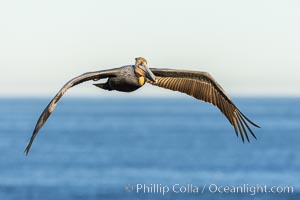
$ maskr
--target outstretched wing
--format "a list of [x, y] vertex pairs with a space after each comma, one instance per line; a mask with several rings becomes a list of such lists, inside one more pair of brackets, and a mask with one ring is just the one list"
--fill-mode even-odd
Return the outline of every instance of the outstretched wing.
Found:
[[156, 82], [153, 82], [147, 79], [147, 82], [153, 85], [161, 87], [175, 91], [178, 91], [194, 97], [195, 98], [207, 102], [211, 103], [219, 108], [221, 112], [225, 115], [234, 128], [237, 136], [240, 134], [243, 142], [244, 142], [244, 134], [249, 143], [249, 138], [247, 133], [247, 129], [255, 139], [257, 138], [249, 126], [248, 122], [249, 123], [256, 127], [260, 127], [249, 119], [237, 108], [223, 89], [211, 75], [205, 72], [182, 70], [162, 69], [150, 68], [156, 77]]
[[92, 80], [96, 81], [100, 79], [109, 77], [116, 76], [118, 72], [118, 68], [115, 69], [107, 70], [91, 72], [85, 73], [79, 76], [74, 78], [65, 84], [46, 107], [40, 116], [37, 122], [29, 142], [24, 152], [27, 155], [33, 142], [39, 131], [44, 124], [55, 108], [57, 104], [60, 99], [68, 89], [83, 82], [87, 81]]

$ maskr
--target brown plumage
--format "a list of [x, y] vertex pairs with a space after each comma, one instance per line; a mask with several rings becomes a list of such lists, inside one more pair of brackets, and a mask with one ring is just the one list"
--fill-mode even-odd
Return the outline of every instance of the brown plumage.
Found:
[[153, 85], [184, 93], [203, 101], [211, 103], [219, 108], [229, 121], [234, 127], [237, 137], [240, 133], [243, 143], [244, 141], [244, 135], [249, 142], [247, 131], [248, 130], [254, 138], [256, 138], [248, 123], [249, 123], [256, 127], [259, 127], [245, 116], [234, 104], [226, 94], [222, 87], [206, 72], [202, 72], [183, 70], [162, 69], [148, 68], [146, 59], [139, 57], [136, 60], [135, 65], [129, 65], [113, 69], [86, 73], [74, 78], [65, 84], [45, 108], [38, 120], [29, 142], [25, 150], [26, 155], [28, 154], [32, 144], [39, 131], [53, 111], [60, 99], [68, 89], [83, 82], [92, 80], [97, 81], [104, 78], [108, 78], [106, 83], [93, 84], [102, 89], [111, 91], [114, 90], [124, 92], [131, 92], [137, 90], [145, 84], [145, 81]]
[[181, 92], [194, 97], [195, 98], [206, 102], [211, 103], [219, 108], [222, 113], [226, 116], [229, 121], [234, 127], [237, 137], [239, 132], [240, 133], [243, 143], [245, 134], [247, 141], [250, 141], [247, 133], [247, 129], [255, 139], [256, 137], [247, 122], [257, 127], [260, 127], [254, 123], [245, 116], [234, 104], [227, 95], [223, 89], [212, 76], [205, 72], [183, 70], [161, 69], [151, 68], [151, 70], [156, 76], [156, 82], [151, 81], [147, 79], [147, 82], [153, 85], [172, 90]]

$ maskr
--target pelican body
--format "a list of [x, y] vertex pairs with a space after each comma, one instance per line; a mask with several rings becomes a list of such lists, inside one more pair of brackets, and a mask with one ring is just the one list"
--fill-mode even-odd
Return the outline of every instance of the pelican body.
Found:
[[143, 76], [137, 77], [137, 75], [135, 71], [134, 66], [130, 65], [126, 66], [124, 66], [118, 69], [117, 70], [114, 76], [109, 77], [107, 83], [93, 84], [98, 87], [109, 91], [114, 90], [122, 92], [131, 92], [136, 90], [143, 86], [145, 83], [145, 79]]
[[227, 118], [234, 128], [236, 135], [240, 135], [243, 142], [244, 142], [244, 135], [249, 143], [250, 142], [247, 132], [250, 132], [252, 136], [256, 139], [255, 135], [251, 129], [250, 124], [258, 128], [260, 127], [246, 117], [234, 104], [224, 90], [210, 74], [204, 72], [185, 70], [164, 69], [152, 68], [148, 67], [146, 59], [139, 57], [135, 59], [135, 65], [127, 65], [119, 68], [85, 73], [72, 79], [64, 85], [46, 107], [40, 116], [36, 124], [29, 142], [25, 150], [27, 156], [33, 142], [39, 131], [55, 108], [59, 100], [68, 89], [83, 82], [90, 81], [90, 80], [97, 81], [108, 77], [107, 82], [93, 84], [102, 89], [110, 91], [116, 90], [122, 92], [132, 92], [142, 87], [146, 82], [156, 86], [184, 93], [195, 98], [212, 104], [218, 107], [220, 110]]

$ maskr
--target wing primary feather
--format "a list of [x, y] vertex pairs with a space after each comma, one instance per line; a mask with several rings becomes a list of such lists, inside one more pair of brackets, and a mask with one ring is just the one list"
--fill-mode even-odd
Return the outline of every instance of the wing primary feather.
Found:
[[171, 87], [173, 90], [173, 88], [170, 83], [171, 79], [172, 78], [166, 78], [164, 82], [162, 83], [167, 87]]
[[159, 81], [161, 81], [161, 84], [164, 85], [168, 85], [169, 78], [163, 79], [164, 78], [160, 78]]
[[195, 90], [196, 83], [197, 82], [193, 81], [191, 90], [191, 94], [189, 95], [195, 96], [194, 92]]
[[177, 82], [176, 79], [173, 78], [172, 83], [176, 86], [174, 87], [177, 92], [180, 88], [180, 79], [181, 78], [177, 79]]
[[184, 88], [185, 90], [185, 85], [183, 84], [183, 80], [185, 80], [181, 78], [178, 82], [179, 82], [178, 87], [179, 89]]
[[248, 142], [250, 142], [247, 132], [243, 123], [243, 121], [241, 121], [241, 118], [239, 114], [237, 115], [239, 119], [239, 121], [240, 123], [245, 135]]
[[238, 139], [238, 134], [239, 136], [238, 132], [236, 118], [233, 118], [233, 123], [234, 129], [237, 137]]
[[227, 116], [227, 117], [232, 125], [234, 125], [233, 122], [233, 117], [231, 113], [233, 112], [230, 113], [228, 109], [230, 109], [228, 107], [230, 104], [229, 105], [225, 103], [227, 102], [223, 101], [225, 99], [222, 99], [221, 104], [222, 104], [224, 108], [225, 116]]
[[208, 92], [207, 94], [208, 89], [206, 84], [202, 84], [203, 95], [203, 99], [206, 103], [207, 102]]
[[213, 105], [216, 105], [215, 100], [215, 92], [212, 87], [212, 96], [211, 101]]
[[241, 128], [240, 123], [238, 119], [238, 117], [236, 117], [237, 121], [238, 128], [243, 142], [244, 144], [244, 139], [243, 132]]
[[211, 91], [212, 89], [209, 84], [205, 84], [206, 86], [206, 102], [210, 102], [209, 101], [211, 97]]
[[241, 119], [244, 123], [251, 134], [255, 139], [257, 139], [255, 135], [251, 129], [248, 125], [246, 121], [244, 120], [243, 116], [240, 117]]
[[237, 111], [250, 123], [254, 126], [258, 128], [262, 128], [256, 124], [249, 119], [239, 110]]
[[187, 89], [187, 94], [191, 95], [192, 84], [193, 80], [187, 79], [187, 85], [188, 91]]

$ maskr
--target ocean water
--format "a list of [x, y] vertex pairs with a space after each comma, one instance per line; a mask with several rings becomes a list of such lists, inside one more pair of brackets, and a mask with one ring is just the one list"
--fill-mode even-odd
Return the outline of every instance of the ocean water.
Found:
[[[145, 99], [141, 98], [131, 99], [97, 99], [63, 98], [37, 137], [28, 156], [22, 154], [40, 114], [50, 99], [18, 99], [1, 98], [0, 103], [0, 200], [28, 199], [32, 200], [115, 199], [276, 199], [300, 199], [300, 98], [234, 98], [233, 100], [243, 113], [263, 128], [253, 128], [258, 140], [251, 138], [251, 142], [243, 144], [240, 138], [236, 137], [233, 128], [219, 110], [209, 104], [189, 98], [175, 99]], [[260, 191], [261, 187], [266, 187], [267, 191]]]

